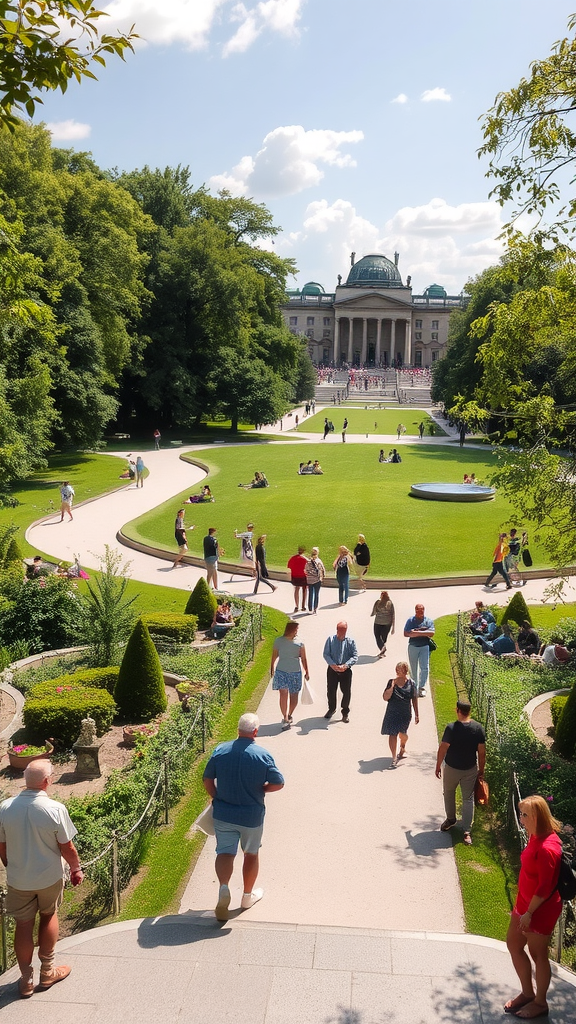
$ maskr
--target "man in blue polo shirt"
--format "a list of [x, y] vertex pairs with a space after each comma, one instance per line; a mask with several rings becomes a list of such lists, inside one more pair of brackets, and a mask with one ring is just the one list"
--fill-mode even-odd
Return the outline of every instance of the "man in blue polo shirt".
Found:
[[263, 890], [254, 888], [259, 869], [259, 850], [261, 843], [265, 811], [265, 794], [283, 789], [284, 778], [276, 766], [271, 754], [255, 742], [260, 720], [256, 715], [247, 713], [241, 716], [238, 726], [238, 736], [236, 740], [218, 745], [209, 760], [204, 772], [204, 786], [212, 800], [216, 845], [216, 872], [220, 885], [218, 901], [215, 912], [218, 921], [228, 921], [231, 896], [229, 884], [239, 843], [244, 854], [243, 873], [244, 888], [241, 903], [241, 909], [248, 909], [264, 896]]
[[430, 640], [434, 635], [435, 629], [433, 620], [425, 616], [425, 607], [421, 604], [416, 604], [414, 616], [407, 620], [404, 630], [404, 636], [409, 638], [408, 649], [408, 657], [411, 675], [416, 685], [419, 697], [426, 697], [426, 686], [429, 670]]

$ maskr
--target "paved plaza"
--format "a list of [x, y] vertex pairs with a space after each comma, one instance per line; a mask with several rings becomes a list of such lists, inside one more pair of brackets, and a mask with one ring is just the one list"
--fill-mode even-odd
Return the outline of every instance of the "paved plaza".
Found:
[[[232, 880], [232, 918], [225, 927], [215, 922], [214, 839], [208, 839], [181, 900], [180, 916], [112, 925], [61, 941], [59, 959], [74, 966], [69, 981], [28, 1001], [12, 1003], [7, 1020], [32, 1024], [65, 1024], [73, 1014], [87, 1023], [152, 1019], [157, 1014], [182, 1022], [330, 1022], [334, 1024], [395, 1024], [458, 1020], [482, 1024], [501, 1019], [503, 1002], [518, 989], [504, 944], [464, 934], [463, 913], [451, 837], [438, 831], [444, 816], [440, 782], [434, 776], [437, 737], [431, 697], [420, 700], [420, 725], [411, 725], [407, 759], [391, 771], [387, 739], [379, 734], [384, 710], [382, 691], [398, 660], [407, 657], [403, 628], [418, 599], [433, 618], [469, 607], [485, 592], [477, 585], [390, 592], [396, 608], [396, 633], [389, 638], [387, 658], [377, 661], [370, 612], [378, 591], [352, 592], [346, 609], [339, 608], [335, 589], [323, 589], [318, 616], [299, 613], [300, 635], [307, 647], [315, 704], [297, 708], [293, 729], [282, 733], [276, 694], [269, 687], [260, 706], [260, 742], [271, 751], [287, 782], [283, 791], [268, 796], [260, 879], [266, 896], [249, 911], [240, 913], [241, 878], [238, 866]], [[75, 509], [73, 523], [42, 523], [27, 531], [31, 544], [63, 560], [80, 551], [83, 564], [95, 567], [106, 543], [117, 547], [116, 534], [123, 524], [200, 481], [203, 471], [180, 460], [179, 449], [146, 453], [150, 474], [141, 490], [132, 486]], [[324, 642], [344, 613], [360, 655], [353, 677], [350, 724], [326, 719]], [[124, 548], [134, 579], [191, 590], [201, 573], [194, 566], [174, 571], [170, 562]], [[561, 971], [553, 980], [551, 1022], [576, 1022], [576, 993], [571, 976]], [[292, 613], [292, 587], [286, 583], [256, 599]], [[250, 599], [251, 581], [221, 574], [222, 588]], [[541, 580], [528, 583], [523, 593], [528, 601], [539, 601], [547, 583]], [[11, 972], [0, 992], [5, 1004], [14, 997]], [[508, 594], [500, 587], [490, 600], [505, 602]]]

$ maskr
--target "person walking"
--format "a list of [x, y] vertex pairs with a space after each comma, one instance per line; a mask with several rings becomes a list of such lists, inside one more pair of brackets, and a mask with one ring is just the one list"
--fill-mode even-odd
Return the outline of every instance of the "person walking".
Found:
[[72, 509], [72, 504], [75, 493], [73, 488], [68, 481], [64, 481], [60, 488], [61, 504], [61, 523], [64, 519], [64, 514], [67, 513], [71, 522], [73, 520]]
[[[184, 520], [185, 510], [182, 508], [178, 510], [175, 522], [175, 538], [178, 549], [178, 553], [173, 564], [173, 568], [183, 564], [183, 559], [188, 550], [186, 530]], [[191, 526], [187, 528], [193, 530], [195, 526]]]
[[374, 604], [371, 614], [374, 618], [374, 634], [377, 645], [379, 649], [379, 658], [385, 657], [386, 651], [386, 645], [389, 633], [395, 633], [395, 609], [387, 591], [382, 591], [379, 599]]
[[341, 545], [337, 556], [333, 563], [333, 568], [335, 571], [339, 589], [339, 601], [340, 605], [344, 605], [348, 603], [350, 567], [353, 563], [353, 559], [348, 549], [345, 545]]
[[[409, 666], [407, 662], [399, 662], [396, 666], [396, 676], [389, 680], [383, 693], [383, 701], [388, 702], [381, 729], [381, 734], [389, 736], [389, 745], [392, 757], [391, 767], [396, 768], [399, 761], [405, 757], [405, 750], [408, 739], [408, 730], [412, 715], [412, 707], [414, 711], [415, 724], [419, 724], [418, 699], [418, 693], [415, 683], [409, 674]], [[400, 736], [400, 749], [397, 754], [397, 746], [398, 736]]]
[[238, 723], [238, 738], [218, 745], [207, 763], [203, 778], [204, 786], [212, 801], [216, 846], [216, 872], [219, 883], [218, 901], [215, 910], [216, 919], [222, 922], [228, 921], [231, 896], [229, 885], [239, 844], [244, 854], [242, 909], [249, 909], [264, 896], [263, 890], [255, 887], [259, 869], [259, 851], [261, 844], [265, 812], [265, 798], [267, 794], [281, 790], [284, 785], [284, 779], [271, 754], [255, 742], [259, 726], [258, 715], [248, 713], [241, 716]]
[[325, 577], [325, 568], [319, 556], [319, 551], [318, 547], [312, 547], [310, 558], [306, 560], [305, 570], [308, 592], [308, 610], [310, 613], [317, 614], [320, 588]]
[[154, 444], [154, 448], [157, 452], [160, 448], [161, 434], [158, 428], [156, 428], [153, 434]]
[[462, 803], [462, 825], [465, 845], [472, 845], [471, 831], [474, 815], [474, 789], [477, 778], [483, 778], [486, 757], [485, 734], [482, 726], [471, 718], [471, 706], [466, 700], [458, 700], [456, 706], [457, 720], [447, 725], [437, 752], [436, 777], [443, 780], [443, 793], [446, 818], [440, 827], [440, 831], [449, 831], [456, 823], [456, 789], [460, 787]]
[[491, 582], [498, 573], [502, 576], [505, 581], [507, 589], [512, 589], [512, 584], [505, 567], [504, 562], [509, 550], [506, 533], [501, 533], [493, 553], [493, 558], [492, 571], [485, 583], [485, 588], [492, 588], [496, 586]]
[[[504, 1004], [504, 1011], [521, 1020], [530, 1020], [548, 1015], [547, 995], [551, 977], [551, 971], [548, 951], [553, 931], [562, 911], [562, 901], [557, 889], [562, 853], [562, 844], [557, 834], [562, 826], [552, 815], [547, 801], [541, 795], [530, 795], [518, 803], [520, 821], [530, 838], [521, 855], [521, 864], [516, 902], [512, 913], [506, 941], [513, 965], [521, 984], [521, 993]], [[531, 959], [534, 963], [536, 984], [534, 989]]]
[[299, 604], [300, 591], [302, 591], [301, 606], [301, 610], [304, 611], [306, 606], [306, 598], [307, 582], [305, 572], [305, 568], [307, 560], [304, 554], [305, 550], [305, 546], [299, 546], [297, 554], [293, 555], [288, 561], [287, 566], [291, 574], [291, 582], [293, 586], [295, 603], [294, 612], [300, 611]]
[[325, 440], [327, 435], [330, 431], [330, 426], [329, 421], [327, 417], [325, 417], [324, 424], [323, 440]]
[[253, 594], [257, 593], [260, 582], [265, 584], [274, 592], [278, 588], [269, 581], [269, 574], [266, 563], [266, 551], [265, 544], [267, 535], [263, 534], [258, 539], [255, 550], [255, 556], [256, 576]]
[[328, 708], [325, 718], [330, 720], [336, 711], [338, 685], [342, 691], [341, 703], [342, 721], [348, 724], [350, 707], [352, 676], [352, 668], [358, 659], [357, 649], [355, 641], [347, 635], [347, 624], [344, 620], [337, 624], [336, 634], [326, 640], [323, 653], [323, 657], [327, 664], [327, 692]]
[[[236, 529], [234, 533], [235, 539], [241, 539], [241, 545], [240, 558], [242, 563], [249, 571], [251, 576], [255, 578], [256, 576], [255, 558], [253, 544], [253, 535], [254, 523], [248, 522], [245, 533], [239, 533]], [[235, 574], [231, 573], [231, 582]]]
[[342, 432], [342, 442], [345, 443], [346, 439], [346, 433], [348, 426], [348, 420], [346, 416], [343, 423]]
[[37, 943], [40, 962], [39, 989], [47, 989], [66, 978], [71, 972], [71, 966], [55, 966], [55, 947], [59, 936], [58, 909], [62, 901], [64, 886], [64, 861], [69, 865], [71, 884], [80, 885], [84, 877], [73, 840], [77, 832], [64, 805], [48, 797], [47, 791], [52, 775], [52, 764], [46, 760], [35, 760], [24, 769], [25, 789], [0, 804], [0, 858], [7, 872], [6, 912], [15, 918], [14, 949], [21, 975], [18, 984], [20, 997], [29, 998], [34, 994], [34, 932], [37, 914], [39, 918]]
[[136, 461], [136, 487], [143, 487], [144, 476], [145, 466], [142, 457], [138, 454]]
[[370, 551], [364, 535], [361, 532], [358, 536], [358, 540], [353, 553], [356, 566], [360, 589], [364, 591], [367, 589], [363, 578], [367, 573], [370, 566]]
[[425, 426], [423, 421], [421, 421], [418, 428], [419, 434], [419, 439], [422, 440], [424, 434]]
[[220, 548], [216, 536], [217, 528], [209, 528], [208, 533], [203, 539], [203, 549], [205, 565], [207, 573], [207, 583], [210, 588], [211, 585], [216, 592], [218, 589], [218, 578], [217, 574], [218, 568], [218, 557], [225, 552]]
[[429, 671], [430, 639], [434, 637], [435, 629], [433, 620], [424, 615], [425, 610], [423, 604], [416, 604], [415, 609], [415, 615], [407, 620], [404, 630], [404, 636], [409, 638], [408, 649], [408, 657], [411, 675], [417, 685], [419, 697], [425, 697]]
[[298, 702], [299, 694], [302, 688], [302, 668], [304, 669], [305, 679], [309, 681], [309, 674], [305, 647], [303, 641], [296, 640], [299, 626], [298, 622], [290, 621], [286, 624], [283, 636], [276, 638], [273, 645], [270, 673], [273, 680], [272, 689], [279, 691], [279, 700], [282, 717], [282, 730], [290, 729], [293, 719], [293, 714]]

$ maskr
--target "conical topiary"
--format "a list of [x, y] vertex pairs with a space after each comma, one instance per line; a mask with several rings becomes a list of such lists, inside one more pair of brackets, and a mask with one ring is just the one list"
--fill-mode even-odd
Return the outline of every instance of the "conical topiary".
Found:
[[555, 731], [555, 741], [556, 747], [560, 755], [568, 759], [573, 759], [576, 754], [576, 684], [574, 684], [571, 690], [563, 710], [559, 721]]
[[167, 701], [162, 671], [158, 655], [145, 624], [140, 618], [133, 629], [123, 657], [114, 692], [114, 699], [118, 707], [118, 712], [121, 718], [130, 722], [147, 721], [166, 710]]
[[217, 602], [216, 598], [208, 586], [204, 577], [200, 577], [188, 600], [185, 610], [185, 614], [193, 614], [197, 616], [199, 629], [203, 630], [207, 629], [211, 626], [217, 606]]
[[23, 555], [17, 540], [13, 536], [8, 546], [4, 559], [4, 566], [8, 567], [13, 563], [22, 563], [23, 559]]
[[505, 624], [511, 620], [520, 626], [525, 619], [532, 625], [531, 615], [529, 609], [521, 592], [517, 591], [514, 595], [505, 609], [500, 622], [501, 625]]

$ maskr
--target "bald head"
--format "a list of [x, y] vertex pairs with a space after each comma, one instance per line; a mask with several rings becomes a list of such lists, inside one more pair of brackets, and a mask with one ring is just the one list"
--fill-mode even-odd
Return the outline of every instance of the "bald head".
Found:
[[45, 785], [52, 775], [52, 766], [49, 760], [37, 760], [30, 763], [24, 770], [24, 779], [27, 789], [38, 790], [45, 788]]
[[342, 621], [337, 623], [336, 630], [337, 637], [341, 640], [346, 636], [347, 628], [347, 622]]

